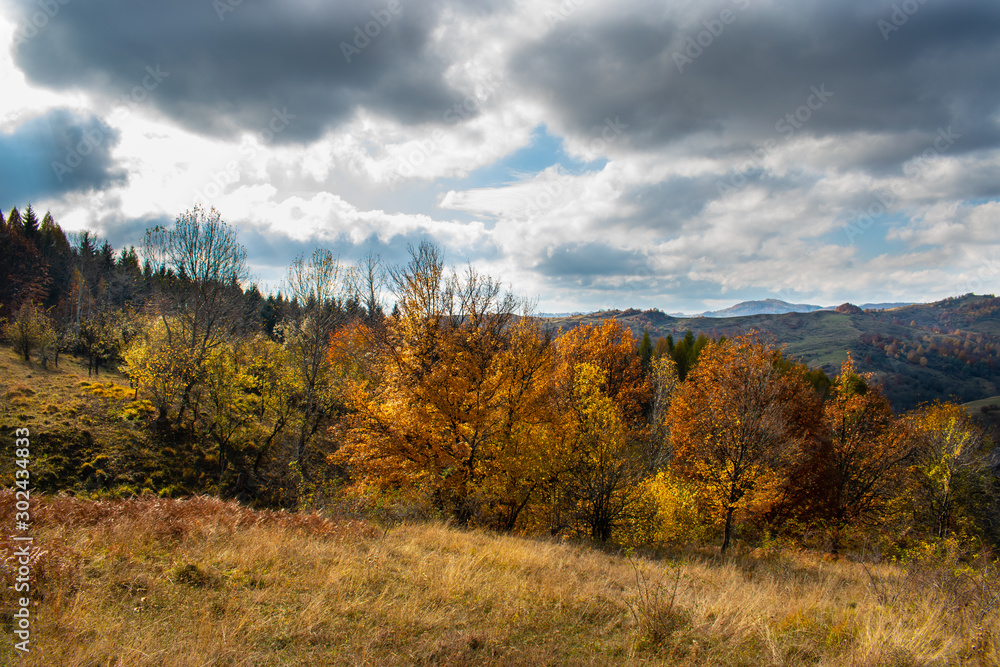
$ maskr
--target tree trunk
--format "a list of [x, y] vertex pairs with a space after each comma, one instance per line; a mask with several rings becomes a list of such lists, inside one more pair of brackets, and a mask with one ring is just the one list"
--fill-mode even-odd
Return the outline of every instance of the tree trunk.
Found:
[[732, 522], [734, 511], [734, 507], [729, 507], [727, 510], [726, 520], [724, 532], [724, 541], [719, 552], [724, 554], [730, 545], [732, 529]]

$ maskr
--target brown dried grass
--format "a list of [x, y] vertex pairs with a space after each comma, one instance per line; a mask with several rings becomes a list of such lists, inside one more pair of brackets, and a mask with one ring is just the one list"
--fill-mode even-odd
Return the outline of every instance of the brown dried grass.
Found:
[[[177, 500], [154, 498], [97, 502], [55, 496], [36, 503], [34, 568], [39, 592], [32, 653], [19, 664], [88, 667], [99, 665], [537, 665], [899, 665], [996, 664], [997, 613], [989, 595], [976, 598], [973, 582], [987, 594], [997, 591], [989, 577], [959, 581], [943, 570], [904, 571], [895, 565], [831, 562], [803, 551], [753, 552], [721, 559], [708, 551], [690, 550], [663, 558], [630, 558], [584, 545], [457, 530], [441, 524], [408, 524], [386, 530], [358, 521], [332, 521], [319, 515], [259, 511], [206, 497]], [[0, 491], [0, 525], [11, 524], [13, 495]], [[10, 542], [3, 538], [0, 554], [9, 566]], [[14, 659], [8, 643], [0, 649], [0, 661]], [[12, 597], [3, 593], [3, 610], [9, 614]]]

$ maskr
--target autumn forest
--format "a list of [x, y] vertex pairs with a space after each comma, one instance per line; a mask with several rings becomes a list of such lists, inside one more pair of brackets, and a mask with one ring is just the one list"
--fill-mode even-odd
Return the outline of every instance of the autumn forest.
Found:
[[[289, 267], [279, 290], [265, 295], [254, 283], [236, 231], [214, 210], [188, 210], [172, 226], [147, 229], [142, 246], [117, 249], [86, 232], [69, 239], [49, 214], [40, 218], [30, 207], [0, 216], [0, 314], [4, 343], [37, 368], [58, 368], [69, 356], [83, 361], [117, 431], [109, 436], [55, 431], [38, 437], [46, 449], [40, 491], [86, 493], [99, 498], [209, 494], [262, 508], [306, 509], [397, 520], [435, 518], [504, 533], [557, 536], [632, 547], [698, 543], [722, 548], [779, 539], [832, 553], [870, 551], [893, 553], [944, 541], [974, 549], [999, 543], [1000, 504], [991, 433], [960, 406], [939, 400], [896, 414], [874, 375], [857, 371], [850, 357], [832, 377], [791, 357], [767, 335], [751, 332], [728, 337], [639, 337], [613, 319], [554, 330], [532, 314], [531, 303], [473, 267], [452, 267], [432, 242], [409, 248], [409, 262], [390, 267], [374, 254], [348, 265], [324, 249], [299, 258]], [[899, 349], [919, 364], [923, 348]]]

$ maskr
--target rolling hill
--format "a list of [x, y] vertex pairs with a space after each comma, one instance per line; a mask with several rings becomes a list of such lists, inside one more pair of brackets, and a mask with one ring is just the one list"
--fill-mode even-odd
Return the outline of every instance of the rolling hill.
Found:
[[647, 329], [654, 340], [671, 335], [677, 340], [688, 331], [713, 338], [733, 336], [753, 330], [785, 348], [788, 355], [832, 374], [837, 373], [848, 352], [852, 354], [859, 371], [876, 373], [896, 410], [908, 410], [925, 401], [950, 398], [962, 402], [970, 402], [1000, 394], [1000, 298], [970, 294], [927, 304], [918, 304], [882, 310], [864, 310], [855, 307], [799, 313], [763, 314], [738, 317], [711, 317], [675, 318], [656, 310], [608, 310], [581, 316], [543, 319], [549, 329], [566, 329], [611, 318], [630, 328], [638, 338]]

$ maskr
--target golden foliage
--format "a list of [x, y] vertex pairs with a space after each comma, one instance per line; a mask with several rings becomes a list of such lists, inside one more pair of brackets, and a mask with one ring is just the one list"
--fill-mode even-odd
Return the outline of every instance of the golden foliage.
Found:
[[799, 411], [796, 403], [810, 394], [801, 374], [779, 370], [780, 352], [751, 337], [742, 337], [728, 341], [712, 343], [703, 351], [699, 363], [680, 387], [670, 408], [668, 420], [674, 445], [677, 470], [695, 484], [715, 515], [725, 517], [723, 551], [728, 547], [735, 513], [765, 507], [776, 495], [804, 435], [795, 418]]

